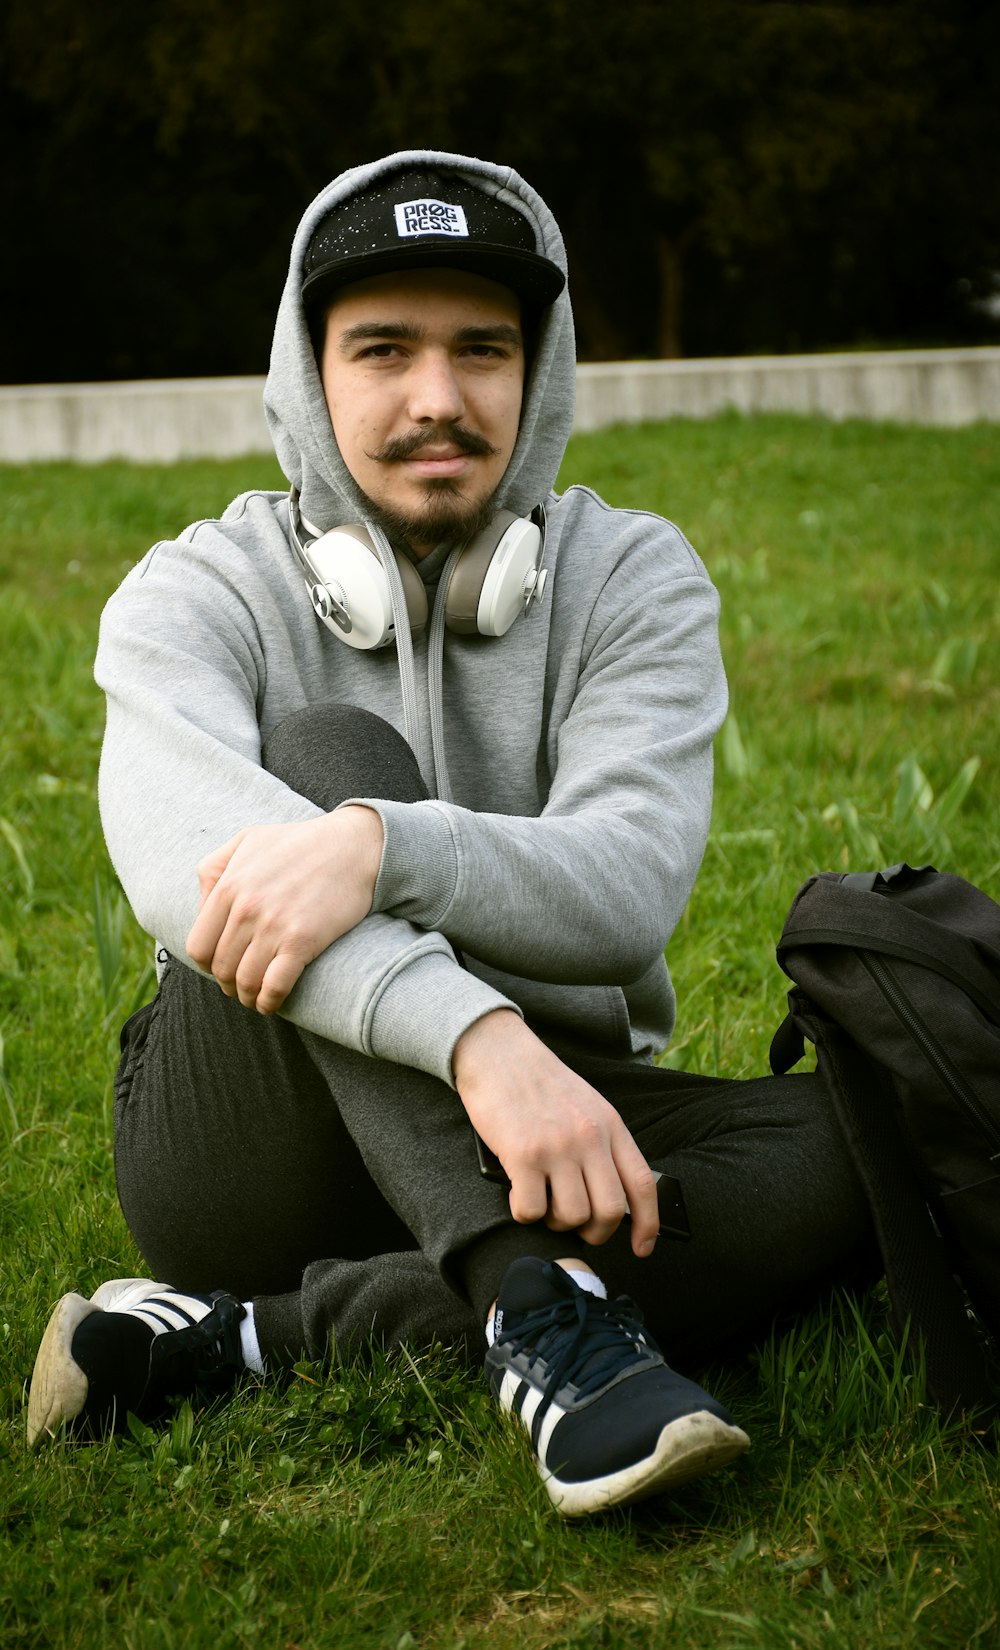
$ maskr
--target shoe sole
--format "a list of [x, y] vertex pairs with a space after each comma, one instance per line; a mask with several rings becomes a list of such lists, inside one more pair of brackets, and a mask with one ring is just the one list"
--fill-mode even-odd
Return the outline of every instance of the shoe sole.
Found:
[[560, 1480], [557, 1475], [540, 1469], [545, 1486], [558, 1512], [565, 1517], [578, 1517], [631, 1503], [671, 1489], [732, 1462], [751, 1447], [748, 1434], [707, 1411], [699, 1411], [670, 1423], [661, 1433], [654, 1451], [642, 1460], [605, 1477], [576, 1483]]
[[52, 1313], [37, 1354], [30, 1386], [27, 1421], [27, 1440], [29, 1448], [34, 1449], [55, 1437], [82, 1413], [89, 1394], [89, 1383], [86, 1375], [72, 1357], [72, 1344], [76, 1329], [94, 1311], [114, 1310], [130, 1292], [136, 1289], [151, 1292], [165, 1287], [148, 1279], [122, 1278], [107, 1281], [96, 1289], [89, 1301], [74, 1292], [63, 1296]]
[[27, 1440], [29, 1448], [33, 1449], [56, 1436], [63, 1427], [76, 1419], [85, 1407], [89, 1389], [87, 1377], [72, 1357], [73, 1337], [80, 1324], [99, 1307], [74, 1292], [61, 1299], [52, 1313], [37, 1354], [30, 1386], [27, 1422]]

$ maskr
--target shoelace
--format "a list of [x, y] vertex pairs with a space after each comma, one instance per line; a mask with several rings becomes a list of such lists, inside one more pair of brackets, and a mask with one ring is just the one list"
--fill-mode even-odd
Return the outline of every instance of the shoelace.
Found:
[[158, 1336], [154, 1344], [157, 1382], [168, 1389], [171, 1381], [198, 1384], [210, 1384], [221, 1379], [228, 1383], [243, 1366], [239, 1325], [244, 1315], [243, 1307], [231, 1296], [216, 1298], [212, 1311], [197, 1323], [187, 1328]]
[[524, 1344], [533, 1347], [538, 1354], [552, 1359], [536, 1418], [543, 1415], [566, 1380], [572, 1380], [583, 1398], [629, 1366], [657, 1349], [643, 1335], [638, 1309], [625, 1296], [612, 1302], [584, 1292], [527, 1313], [516, 1326], [500, 1337], [519, 1351]]

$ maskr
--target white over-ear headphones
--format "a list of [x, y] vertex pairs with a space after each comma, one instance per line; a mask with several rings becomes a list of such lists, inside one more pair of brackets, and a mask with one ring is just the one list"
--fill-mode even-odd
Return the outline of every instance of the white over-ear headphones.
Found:
[[[365, 524], [352, 524], [321, 533], [301, 517], [295, 488], [290, 491], [289, 513], [291, 545], [304, 577], [315, 612], [328, 628], [351, 647], [364, 650], [380, 648], [395, 640], [395, 624], [389, 580], [371, 531]], [[518, 615], [542, 599], [548, 573], [541, 565], [544, 548], [544, 509], [539, 504], [529, 521], [503, 510], [465, 546], [455, 560], [443, 594], [446, 628], [459, 634], [504, 635]], [[392, 551], [403, 585], [411, 631], [419, 632], [427, 624], [428, 606], [423, 582], [407, 556]]]

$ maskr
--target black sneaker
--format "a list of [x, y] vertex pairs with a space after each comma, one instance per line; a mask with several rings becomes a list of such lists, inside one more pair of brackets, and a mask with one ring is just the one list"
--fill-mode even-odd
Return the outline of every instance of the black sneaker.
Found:
[[603, 1301], [579, 1287], [561, 1266], [536, 1259], [521, 1259], [509, 1266], [500, 1288], [495, 1321], [496, 1341], [486, 1354], [486, 1371], [494, 1394], [503, 1408], [519, 1416], [530, 1436], [540, 1473], [555, 1507], [565, 1516], [578, 1516], [644, 1498], [730, 1462], [749, 1447], [748, 1437], [708, 1392], [669, 1369], [631, 1300]]
[[93, 1438], [124, 1429], [129, 1411], [148, 1421], [163, 1413], [169, 1397], [190, 1395], [199, 1389], [218, 1394], [233, 1386], [244, 1366], [238, 1326], [246, 1311], [238, 1300], [222, 1291], [207, 1295], [188, 1294], [144, 1279], [117, 1279], [103, 1284], [89, 1301], [74, 1292], [63, 1297], [52, 1314], [36, 1358], [29, 1397], [27, 1433], [29, 1447], [35, 1447], [64, 1428]]

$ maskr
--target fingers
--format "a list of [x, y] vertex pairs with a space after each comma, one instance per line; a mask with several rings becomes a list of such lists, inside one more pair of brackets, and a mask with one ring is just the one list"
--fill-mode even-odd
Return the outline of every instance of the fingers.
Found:
[[280, 1008], [298, 980], [310, 958], [306, 952], [295, 953], [285, 951], [275, 956], [266, 968], [253, 1004], [260, 1014], [273, 1014]]
[[357, 806], [303, 822], [249, 827], [203, 859], [197, 868], [201, 904], [187, 941], [188, 954], [199, 967], [212, 974], [226, 994], [267, 1014], [279, 1009], [305, 967], [328, 946], [363, 920], [371, 909], [382, 841], [380, 819], [371, 809]]
[[557, 1165], [550, 1178], [550, 1204], [545, 1223], [554, 1231], [576, 1231], [585, 1242], [597, 1245], [607, 1242], [628, 1211], [625, 1193], [610, 1155], [595, 1153], [583, 1170], [571, 1163]]
[[[228, 909], [210, 894], [204, 899], [197, 918], [189, 933], [186, 944], [187, 953], [198, 966], [208, 972], [214, 972], [214, 963], [229, 916]], [[227, 993], [233, 996], [234, 990]], [[221, 979], [219, 983], [226, 987]]]
[[512, 1216], [518, 1223], [529, 1224], [543, 1221], [551, 1231], [577, 1233], [589, 1243], [598, 1244], [605, 1242], [617, 1228], [627, 1211], [627, 1204], [620, 1183], [609, 1187], [606, 1195], [600, 1196], [592, 1192], [579, 1169], [572, 1163], [563, 1164], [548, 1178], [539, 1170], [521, 1171], [515, 1168], [509, 1200]]
[[573, 1231], [590, 1244], [604, 1244], [629, 1212], [632, 1220], [631, 1244], [637, 1257], [651, 1254], [658, 1235], [659, 1217], [654, 1176], [619, 1114], [599, 1092], [557, 1058], [516, 1015], [498, 1009], [473, 1024], [456, 1045], [453, 1068], [459, 1095], [475, 1128], [500, 1159], [511, 1181], [510, 1206], [514, 1220], [525, 1223], [543, 1219], [553, 1231]]
[[658, 1237], [660, 1222], [656, 1176], [629, 1136], [629, 1142], [634, 1154], [628, 1152], [629, 1164], [619, 1166], [631, 1216], [631, 1247], [636, 1256], [642, 1258], [652, 1254]]
[[265, 1014], [274, 1013], [280, 1008], [312, 956], [308, 938], [285, 934], [279, 939], [266, 924], [257, 929], [255, 914], [234, 906], [229, 909], [224, 926], [219, 933], [220, 909], [210, 898], [189, 935], [187, 948], [194, 961], [212, 975], [227, 996], [237, 997], [244, 1006]]
[[626, 1130], [622, 1129], [623, 1139], [616, 1143], [616, 1155], [598, 1156], [581, 1172], [572, 1165], [559, 1165], [549, 1178], [549, 1205], [544, 1221], [554, 1231], [574, 1231], [585, 1242], [596, 1247], [608, 1241], [626, 1216], [631, 1216], [630, 1242], [633, 1252], [642, 1259], [652, 1253], [658, 1238], [660, 1221], [655, 1176]]
[[261, 978], [276, 949], [272, 943], [269, 948], [266, 926], [262, 927], [260, 899], [244, 894], [234, 897], [227, 882], [221, 882], [206, 898], [187, 939], [187, 952], [199, 966], [212, 974], [227, 995], [239, 995], [239, 977], [241, 970], [244, 989], [255, 996]]
[[270, 1014], [279, 1007], [311, 957], [307, 936], [300, 935], [294, 917], [265, 910], [265, 898], [233, 881], [236, 866], [229, 870], [237, 849], [252, 833], [246, 829], [199, 864], [198, 875], [202, 896], [201, 908], [187, 939], [187, 952], [198, 966], [211, 974], [227, 996], [238, 997], [242, 1004]]
[[512, 1218], [520, 1224], [534, 1224], [546, 1218], [549, 1204], [548, 1184], [545, 1175], [536, 1169], [516, 1168], [511, 1175], [511, 1187], [509, 1202]]
[[196, 867], [200, 896], [202, 905], [213, 890], [235, 852], [248, 833], [247, 829], [243, 829], [221, 846], [205, 857]]
[[599, 1246], [608, 1240], [629, 1213], [631, 1217], [631, 1246], [637, 1257], [651, 1255], [659, 1233], [659, 1214], [655, 1176], [619, 1115], [609, 1107], [607, 1129], [595, 1128], [580, 1141], [579, 1157], [557, 1160], [549, 1176], [550, 1200], [546, 1223], [554, 1230], [575, 1230], [586, 1243]]
[[555, 1153], [539, 1153], [529, 1166], [520, 1161], [509, 1167], [512, 1183], [510, 1202], [513, 1218], [523, 1223], [541, 1220], [553, 1231], [575, 1233], [585, 1242], [599, 1247], [611, 1237], [626, 1216], [631, 1214], [631, 1245], [636, 1256], [644, 1257], [652, 1253], [660, 1229], [655, 1177], [623, 1124], [610, 1141], [595, 1130], [585, 1149], [568, 1149]]
[[213, 964], [213, 971], [224, 991], [239, 998], [242, 1005], [264, 1014], [274, 1013], [281, 1005], [304, 968], [307, 957], [305, 950], [297, 953], [290, 949], [278, 950], [263, 936], [251, 941], [240, 958], [231, 980], [217, 961]]

